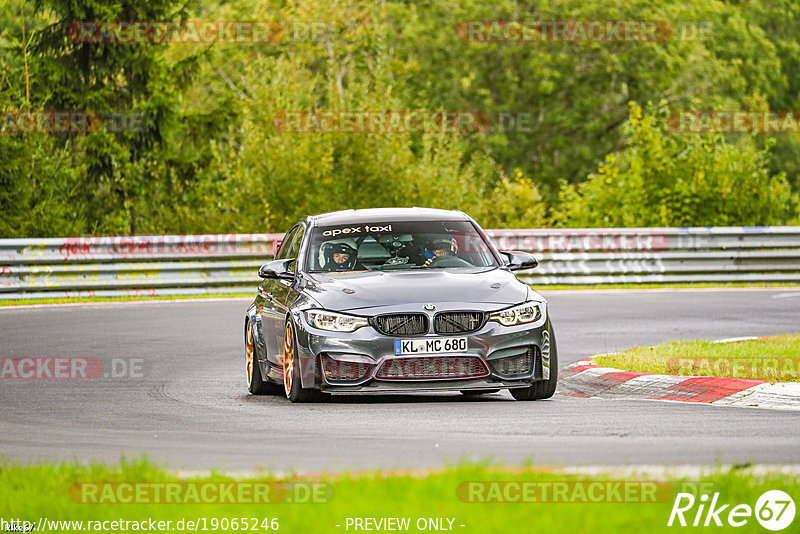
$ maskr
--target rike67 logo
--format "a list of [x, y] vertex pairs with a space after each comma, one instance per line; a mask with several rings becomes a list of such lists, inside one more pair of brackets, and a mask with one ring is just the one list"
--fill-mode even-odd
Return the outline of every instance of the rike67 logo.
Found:
[[795, 504], [791, 496], [780, 490], [770, 490], [760, 495], [753, 508], [748, 504], [741, 504], [733, 505], [720, 503], [720, 492], [715, 492], [711, 497], [704, 493], [697, 499], [692, 493], [677, 493], [667, 525], [668, 526], [720, 526], [741, 527], [749, 523], [754, 516], [757, 522], [764, 528], [771, 531], [780, 531], [786, 529], [793, 522], [795, 515]]

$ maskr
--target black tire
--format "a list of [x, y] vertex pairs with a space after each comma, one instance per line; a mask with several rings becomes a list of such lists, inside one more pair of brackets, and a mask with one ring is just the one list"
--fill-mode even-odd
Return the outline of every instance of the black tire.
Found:
[[549, 379], [536, 381], [530, 387], [524, 388], [516, 388], [510, 390], [511, 395], [517, 400], [540, 400], [549, 398], [553, 396], [556, 390], [558, 374], [558, 361], [556, 337], [552, 325], [550, 325], [550, 372]]
[[[323, 399], [323, 395], [319, 390], [304, 388], [302, 387], [300, 366], [295, 357], [296, 338], [294, 334], [294, 329], [291, 320], [287, 321], [284, 336], [284, 391], [287, 398], [294, 403], [315, 402]], [[291, 367], [288, 375], [286, 369], [287, 362]]]
[[496, 393], [500, 391], [499, 389], [479, 389], [475, 390], [461, 390], [460, 393], [464, 395], [469, 397]]
[[257, 358], [252, 327], [249, 320], [246, 325], [245, 336], [245, 349], [246, 369], [248, 384], [248, 391], [254, 395], [274, 395], [282, 392], [280, 386], [271, 382], [263, 380]]

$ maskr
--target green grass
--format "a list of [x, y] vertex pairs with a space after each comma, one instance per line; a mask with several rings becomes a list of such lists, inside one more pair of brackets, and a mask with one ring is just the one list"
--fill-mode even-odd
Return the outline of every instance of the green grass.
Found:
[[[759, 496], [767, 490], [780, 489], [787, 492], [800, 502], [800, 483], [795, 476], [774, 474], [756, 476], [745, 470], [711, 469], [699, 480], [672, 479], [652, 482], [661, 484], [650, 502], [587, 502], [571, 489], [568, 496], [578, 502], [466, 502], [468, 494], [463, 491], [468, 483], [487, 481], [569, 484], [586, 488], [589, 483], [615, 480], [606, 476], [568, 475], [553, 469], [491, 467], [483, 465], [466, 465], [427, 472], [364, 472], [349, 474], [325, 474], [308, 479], [292, 479], [324, 483], [331, 498], [316, 503], [294, 504], [83, 504], [78, 493], [69, 494], [72, 485], [89, 482], [168, 482], [177, 480], [175, 476], [145, 460], [134, 460], [114, 466], [65, 463], [28, 466], [0, 464], [0, 515], [3, 519], [18, 518], [37, 523], [39, 519], [89, 521], [153, 519], [159, 521], [206, 518], [208, 527], [212, 518], [277, 518], [282, 533], [354, 532], [345, 528], [348, 517], [407, 517], [411, 519], [411, 532], [417, 532], [415, 524], [418, 518], [454, 518], [453, 531], [467, 533], [558, 532], [581, 533], [611, 533], [672, 532], [680, 527], [666, 527], [676, 492], [701, 487], [704, 493], [720, 492], [720, 502], [754, 506]], [[249, 479], [234, 479], [218, 473], [188, 481], [275, 481], [273, 476], [265, 474]], [[736, 532], [763, 532], [752, 516], [747, 525]], [[624, 480], [630, 482], [648, 479], [628, 476]], [[697, 506], [686, 517], [693, 520]], [[715, 531], [728, 532], [727, 527]]]
[[186, 295], [137, 296], [102, 297], [50, 298], [25, 299], [7, 300], [0, 300], [0, 306], [30, 305], [43, 304], [69, 304], [76, 303], [109, 302], [144, 301], [159, 301], [189, 299], [228, 298], [236, 298], [247, 297], [254, 298], [254, 294], [246, 293], [220, 293], [218, 294]]
[[707, 341], [674, 341], [650, 347], [636, 347], [618, 354], [598, 356], [593, 360], [597, 365], [633, 371], [675, 375], [713, 376], [762, 380], [776, 382], [800, 381], [800, 335], [786, 335], [769, 338], [727, 343], [715, 343]]

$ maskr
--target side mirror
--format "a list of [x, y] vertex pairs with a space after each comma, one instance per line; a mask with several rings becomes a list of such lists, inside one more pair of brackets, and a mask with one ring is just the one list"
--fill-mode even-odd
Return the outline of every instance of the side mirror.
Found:
[[538, 262], [532, 254], [520, 251], [501, 251], [501, 253], [508, 258], [508, 262], [505, 266], [511, 271], [516, 271], [536, 268], [538, 266]]
[[290, 264], [296, 260], [292, 259], [285, 259], [283, 260], [276, 260], [270, 261], [261, 266], [258, 272], [258, 277], [265, 279], [283, 279], [290, 280], [294, 279], [294, 274], [288, 270]]

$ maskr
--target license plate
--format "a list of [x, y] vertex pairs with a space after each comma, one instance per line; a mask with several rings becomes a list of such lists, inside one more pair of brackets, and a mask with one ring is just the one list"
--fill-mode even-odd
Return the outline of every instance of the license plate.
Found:
[[457, 353], [462, 353], [467, 351], [467, 337], [459, 338], [441, 338], [419, 339], [411, 339], [407, 340], [397, 339], [394, 342], [394, 355], [426, 354]]

